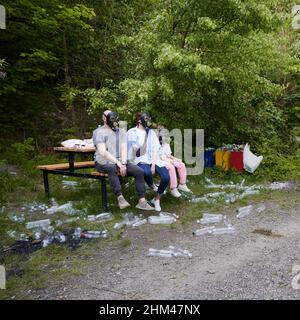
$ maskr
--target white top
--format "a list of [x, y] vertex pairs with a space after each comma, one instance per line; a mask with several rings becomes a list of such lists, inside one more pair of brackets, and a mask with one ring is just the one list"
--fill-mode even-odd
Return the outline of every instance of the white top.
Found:
[[141, 163], [152, 164], [154, 152], [157, 151], [157, 160], [156, 165], [160, 167], [164, 167], [165, 165], [159, 158], [159, 152], [160, 144], [157, 136], [154, 130], [150, 129], [148, 133], [147, 142], [146, 153], [138, 157], [136, 155], [136, 151], [144, 144], [146, 133], [146, 131], [137, 127], [129, 129], [127, 133], [128, 153], [128, 160], [136, 164]]
[[172, 155], [172, 153], [171, 149], [170, 144], [166, 143], [164, 143], [160, 146], [159, 151], [159, 155], [162, 156], [168, 156]]

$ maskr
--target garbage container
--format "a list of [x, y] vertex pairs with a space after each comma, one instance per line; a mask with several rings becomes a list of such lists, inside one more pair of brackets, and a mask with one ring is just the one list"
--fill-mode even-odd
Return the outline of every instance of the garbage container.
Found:
[[230, 167], [230, 151], [226, 150], [216, 150], [215, 153], [215, 158], [216, 166], [222, 167], [226, 172]]
[[235, 170], [239, 172], [243, 172], [243, 151], [231, 151], [230, 158], [230, 167]]
[[204, 153], [204, 167], [210, 167], [212, 168], [214, 166], [215, 162], [214, 156], [215, 150], [213, 149], [209, 149], [211, 150], [205, 150]]

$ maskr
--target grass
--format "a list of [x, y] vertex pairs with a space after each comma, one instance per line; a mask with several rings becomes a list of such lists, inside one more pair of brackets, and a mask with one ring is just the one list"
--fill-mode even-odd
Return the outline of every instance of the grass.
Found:
[[[53, 155], [45, 157], [41, 156], [37, 159], [30, 160], [17, 170], [17, 176], [6, 173], [0, 173], [0, 264], [5, 265], [7, 272], [7, 290], [0, 290], [0, 299], [30, 299], [30, 290], [44, 289], [52, 281], [65, 281], [70, 277], [78, 276], [84, 274], [90, 258], [97, 252], [101, 250], [107, 245], [116, 244], [122, 248], [128, 247], [132, 244], [130, 240], [122, 237], [124, 230], [113, 230], [113, 224], [122, 218], [122, 211], [117, 207], [115, 199], [108, 185], [108, 193], [109, 210], [113, 213], [113, 220], [105, 222], [88, 222], [82, 218], [88, 215], [101, 213], [101, 201], [100, 182], [96, 180], [65, 178], [61, 176], [50, 176], [50, 185], [52, 195], [60, 205], [72, 200], [77, 208], [81, 213], [79, 220], [56, 228], [62, 231], [72, 228], [79, 227], [90, 230], [105, 229], [111, 231], [108, 239], [97, 239], [83, 243], [75, 250], [70, 250], [64, 245], [51, 245], [46, 248], [27, 254], [19, 254], [15, 252], [3, 251], [13, 245], [15, 241], [7, 235], [7, 231], [15, 230], [21, 233], [28, 233], [23, 223], [11, 222], [6, 215], [11, 212], [20, 213], [20, 209], [24, 204], [36, 201], [48, 203], [44, 193], [41, 173], [33, 168], [39, 163], [53, 163], [61, 161], [60, 157]], [[186, 197], [177, 200], [168, 193], [162, 198], [162, 206], [164, 211], [177, 213], [180, 217], [176, 224], [170, 226], [170, 228], [177, 228], [179, 224], [188, 224], [202, 217], [203, 212], [229, 213], [234, 212], [240, 206], [269, 199], [280, 202], [282, 206], [291, 206], [300, 203], [299, 197], [290, 199], [282, 191], [262, 191], [259, 195], [249, 196], [233, 204], [224, 204], [224, 201], [220, 200], [213, 204], [203, 203], [190, 203]], [[233, 171], [224, 172], [218, 169], [206, 169], [203, 175], [189, 177], [189, 184], [195, 195], [200, 196], [210, 192], [216, 192], [218, 189], [206, 189], [204, 176], [211, 178], [214, 182], [222, 184], [231, 181], [239, 184], [245, 177], [247, 185], [263, 183], [269, 179], [261, 175], [240, 174]], [[127, 211], [136, 214], [142, 213], [134, 207], [137, 200], [135, 195], [134, 184], [132, 178], [126, 178], [123, 187], [124, 195], [133, 206]], [[40, 212], [32, 213], [25, 212], [26, 221], [49, 218], [53, 220], [71, 218], [63, 213], [58, 213], [48, 216]], [[80, 183], [76, 188], [62, 188], [62, 179], [74, 180]], [[147, 190], [147, 198], [151, 199], [154, 195], [153, 191]], [[153, 212], [146, 212], [142, 214], [147, 217], [153, 214]], [[153, 226], [153, 230], [159, 230], [159, 226]]]

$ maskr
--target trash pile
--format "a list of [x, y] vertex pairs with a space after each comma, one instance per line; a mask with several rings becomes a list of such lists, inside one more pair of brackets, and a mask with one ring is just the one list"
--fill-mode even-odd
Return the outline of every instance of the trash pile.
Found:
[[169, 246], [168, 249], [159, 249], [149, 248], [148, 256], [166, 257], [170, 258], [171, 257], [177, 257], [192, 258], [192, 253], [189, 251], [188, 250], [179, 248], [180, 247]]
[[[15, 240], [21, 247], [21, 242], [28, 242], [29, 246], [33, 245], [37, 248], [47, 247], [49, 244], [56, 243], [65, 243], [70, 244], [74, 248], [74, 244], [78, 244], [80, 239], [104, 238], [108, 235], [107, 230], [90, 230], [81, 231], [80, 238], [76, 237], [76, 231], [68, 226], [65, 227], [62, 232], [56, 228], [75, 222], [81, 219], [91, 222], [104, 222], [112, 219], [112, 213], [107, 212], [95, 215], [84, 216], [85, 212], [80, 211], [74, 207], [74, 203], [70, 201], [60, 206], [53, 197], [48, 205], [38, 202], [28, 203], [20, 208], [21, 213], [16, 213], [16, 210], [7, 214], [7, 218], [12, 222], [24, 225], [27, 232], [21, 232], [14, 230], [7, 231], [7, 235]], [[41, 218], [41, 214], [52, 215], [56, 213], [63, 213], [67, 215], [77, 215], [70, 218], [64, 219], [44, 219], [27, 221], [27, 215], [29, 216], [38, 213]], [[5, 212], [6, 208], [2, 207], [1, 211]]]

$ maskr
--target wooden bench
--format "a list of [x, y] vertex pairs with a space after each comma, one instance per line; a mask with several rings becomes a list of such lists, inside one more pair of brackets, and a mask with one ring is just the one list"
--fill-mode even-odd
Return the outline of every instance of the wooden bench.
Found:
[[[50, 192], [48, 174], [55, 174], [68, 176], [72, 176], [86, 178], [98, 179], [101, 181], [101, 185], [102, 207], [103, 211], [107, 211], [108, 209], [107, 193], [106, 178], [109, 176], [105, 173], [102, 173], [95, 171], [89, 173], [75, 172], [72, 169], [71, 171], [69, 163], [61, 163], [59, 164], [38, 165], [37, 168], [43, 172], [44, 187], [46, 196], [50, 197]], [[74, 169], [95, 168], [95, 161], [84, 161], [82, 162], [74, 162]]]
[[[69, 163], [63, 163], [59, 164], [43, 165], [41, 165], [37, 166], [38, 169], [42, 170], [46, 170], [50, 171], [51, 170], [69, 170], [70, 166], [69, 167]], [[94, 161], [86, 161], [82, 162], [76, 162], [74, 163], [74, 167], [75, 169], [86, 168], [91, 168], [95, 167], [95, 165]]]

